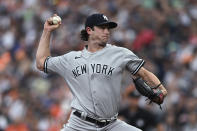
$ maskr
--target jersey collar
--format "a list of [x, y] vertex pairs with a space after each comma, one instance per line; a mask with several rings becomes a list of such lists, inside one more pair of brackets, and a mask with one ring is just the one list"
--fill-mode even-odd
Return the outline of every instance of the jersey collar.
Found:
[[107, 43], [105, 47], [102, 49], [98, 51], [94, 52], [89, 52], [87, 49], [87, 47], [84, 47], [83, 51], [82, 49], [82, 56], [86, 58], [87, 58], [95, 54], [97, 54], [104, 51], [104, 50], [110, 46], [112, 45]]

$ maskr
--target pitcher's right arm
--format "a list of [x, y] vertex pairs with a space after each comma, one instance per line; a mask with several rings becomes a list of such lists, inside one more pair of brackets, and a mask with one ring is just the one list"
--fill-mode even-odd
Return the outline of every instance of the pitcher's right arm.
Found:
[[[52, 23], [52, 17], [50, 17], [47, 21], [46, 19], [46, 23], [45, 21], [43, 32], [41, 37], [40, 40], [37, 51], [36, 56], [36, 65], [39, 70], [43, 71], [44, 69], [44, 63], [47, 57], [51, 55], [50, 52], [50, 39], [52, 31], [53, 31], [58, 28], [61, 24], [61, 20], [57, 25], [50, 24]], [[54, 16], [57, 16], [55, 13]]]

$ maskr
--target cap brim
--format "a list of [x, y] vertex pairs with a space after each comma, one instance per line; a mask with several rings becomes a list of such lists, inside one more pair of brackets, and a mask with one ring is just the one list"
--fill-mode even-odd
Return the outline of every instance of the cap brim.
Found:
[[114, 22], [105, 22], [101, 23], [95, 26], [106, 26], [111, 29], [112, 28], [116, 28], [118, 24]]

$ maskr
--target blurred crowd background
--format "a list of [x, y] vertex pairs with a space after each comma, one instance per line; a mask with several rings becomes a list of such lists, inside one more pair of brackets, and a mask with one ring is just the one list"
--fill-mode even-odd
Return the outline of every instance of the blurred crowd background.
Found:
[[56, 13], [62, 18], [62, 24], [60, 28], [54, 32], [51, 42], [51, 51], [53, 56], [61, 55], [72, 50], [79, 50], [83, 48], [84, 42], [80, 40], [80, 32], [84, 27], [85, 18], [89, 15], [96, 12], [102, 13], [119, 24], [118, 28], [113, 30], [111, 36], [110, 43], [128, 48], [146, 61], [145, 67], [157, 75], [168, 90], [168, 95], [160, 111], [159, 106], [152, 104], [148, 105], [144, 98], [137, 93], [134, 88], [132, 82], [128, 84], [121, 103], [120, 115], [120, 119], [124, 119], [125, 121], [146, 131], [197, 131], [197, 30], [197, 0], [96, 0], [0, 0], [0, 131], [58, 131], [67, 120], [70, 112], [70, 104], [72, 97], [67, 85], [61, 77], [55, 74], [47, 75], [37, 70], [35, 66], [35, 56], [39, 40], [42, 33], [43, 25], [46, 19]]

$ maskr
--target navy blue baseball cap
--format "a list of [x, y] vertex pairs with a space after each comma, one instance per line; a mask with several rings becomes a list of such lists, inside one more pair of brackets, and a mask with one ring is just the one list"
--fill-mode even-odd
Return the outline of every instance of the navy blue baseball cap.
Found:
[[103, 26], [104, 25], [111, 29], [112, 28], [118, 27], [117, 26], [118, 24], [114, 22], [108, 20], [108, 19], [105, 15], [101, 14], [93, 14], [89, 16], [88, 16], [85, 23], [85, 28], [88, 27], [93, 28], [95, 26]]

